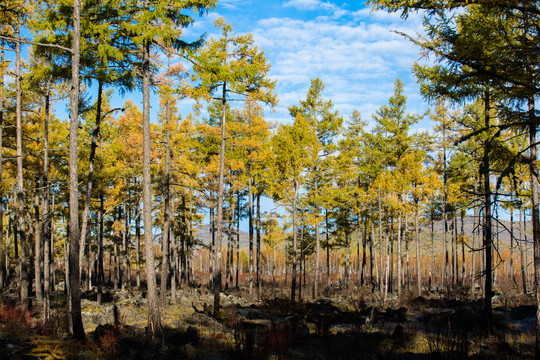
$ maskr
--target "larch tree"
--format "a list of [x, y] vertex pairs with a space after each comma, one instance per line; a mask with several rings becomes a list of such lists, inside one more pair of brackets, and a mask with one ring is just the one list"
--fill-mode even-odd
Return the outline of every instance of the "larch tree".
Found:
[[[220, 153], [216, 219], [216, 236], [213, 285], [214, 297], [214, 311], [216, 315], [220, 308], [220, 295], [222, 288], [221, 256], [223, 225], [224, 177], [225, 167], [226, 125], [227, 101], [238, 100], [243, 101], [247, 98], [273, 105], [278, 101], [272, 91], [275, 83], [267, 77], [270, 66], [263, 53], [255, 46], [253, 38], [250, 34], [233, 36], [231, 25], [226, 24], [224, 18], [219, 18], [214, 23], [216, 27], [222, 31], [222, 37], [208, 42], [192, 60], [194, 86], [189, 91], [190, 95], [197, 98], [208, 100], [215, 99], [220, 101], [222, 106]], [[214, 94], [220, 88], [221, 94], [214, 99]]]
[[282, 202], [289, 206], [292, 216], [292, 261], [291, 284], [291, 300], [293, 303], [296, 299], [297, 275], [297, 230], [298, 226], [297, 215], [299, 192], [303, 183], [305, 172], [319, 151], [319, 142], [315, 130], [308, 121], [300, 114], [296, 114], [292, 125], [284, 124], [280, 125], [272, 139], [272, 153], [274, 155], [271, 168], [273, 173], [272, 178], [275, 179], [272, 190], [273, 196], [275, 200]]
[[[302, 115], [314, 129], [320, 144], [318, 153], [313, 162], [311, 167], [308, 172], [309, 179], [307, 184], [306, 184], [309, 192], [311, 205], [314, 209], [314, 213], [317, 220], [321, 216], [320, 206], [324, 182], [328, 180], [328, 165], [329, 157], [336, 151], [335, 142], [342, 129], [343, 119], [335, 109], [331, 100], [325, 100], [322, 94], [325, 88], [324, 83], [318, 78], [310, 80], [312, 81], [305, 100], [300, 101], [300, 104], [288, 108], [290, 114], [294, 119], [297, 114]], [[319, 221], [315, 221], [315, 237], [316, 241], [315, 250], [315, 278], [313, 292], [313, 296], [317, 297], [319, 292], [318, 288], [319, 282], [320, 262], [320, 226]]]
[[141, 5], [139, 1], [129, 0], [127, 10], [136, 9], [123, 24], [124, 29], [133, 42], [139, 46], [142, 53], [140, 73], [142, 78], [143, 106], [143, 172], [142, 189], [146, 272], [148, 291], [148, 326], [149, 332], [154, 338], [162, 332], [156, 277], [154, 265], [152, 209], [150, 162], [151, 143], [150, 130], [150, 85], [152, 73], [151, 50], [157, 43], [180, 50], [192, 49], [198, 46], [201, 42], [189, 43], [181, 40], [182, 30], [194, 22], [192, 17], [186, 14], [186, 10], [193, 10], [202, 15], [216, 6], [216, 0], [200, 0], [189, 2], [179, 1], [147, 0]]

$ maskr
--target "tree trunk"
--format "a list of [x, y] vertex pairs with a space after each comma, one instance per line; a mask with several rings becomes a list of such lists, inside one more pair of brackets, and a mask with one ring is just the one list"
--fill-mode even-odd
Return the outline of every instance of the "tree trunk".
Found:
[[418, 207], [416, 207], [415, 216], [415, 233], [416, 245], [417, 279], [417, 286], [418, 296], [422, 296], [422, 280], [421, 269], [420, 248], [420, 237], [419, 224]]
[[531, 197], [533, 237], [534, 259], [534, 272], [536, 300], [536, 338], [536, 358], [540, 357], [540, 209], [537, 164], [537, 125], [535, 113], [535, 108], [534, 97], [530, 97], [528, 101], [529, 129], [530, 162], [529, 166], [532, 197]]
[[326, 254], [327, 274], [327, 285], [329, 288], [331, 284], [330, 273], [330, 246], [329, 239], [328, 212], [325, 208], [325, 224], [326, 250]]
[[398, 289], [398, 301], [400, 301], [402, 297], [402, 278], [403, 272], [402, 249], [402, 218], [400, 213], [398, 216], [398, 230], [397, 234], [398, 252], [398, 260], [397, 264], [398, 270], [398, 277], [397, 281]]
[[256, 261], [257, 267], [257, 280], [258, 298], [261, 299], [261, 219], [260, 198], [261, 194], [258, 190], [256, 197], [256, 209], [257, 213], [256, 222], [256, 242], [257, 240], [256, 247], [257, 245], [256, 251], [257, 263]]
[[73, 17], [72, 71], [72, 78], [70, 104], [69, 159], [69, 191], [70, 229], [69, 270], [70, 305], [69, 307], [71, 319], [72, 331], [75, 338], [81, 340], [85, 338], [81, 312], [81, 300], [79, 256], [80, 243], [79, 220], [79, 202], [78, 179], [78, 112], [79, 90], [79, 71], [80, 49], [80, 22], [81, 0], [74, 0]]
[[102, 305], [102, 299], [104, 278], [103, 253], [104, 231], [104, 200], [103, 189], [100, 192], [100, 207], [98, 213], [98, 258], [97, 281], [98, 292], [97, 299], [99, 304]]
[[41, 226], [39, 208], [40, 203], [39, 198], [39, 193], [37, 189], [34, 192], [34, 215], [35, 219], [34, 228], [34, 282], [36, 299], [39, 303], [43, 301], [43, 297], [41, 277], [42, 271], [41, 265], [42, 257], [41, 251], [42, 247], [42, 238], [40, 235], [40, 230]]
[[237, 232], [236, 239], [236, 260], [237, 262], [235, 278], [235, 288], [239, 290], [239, 283], [238, 285], [240, 266], [240, 257], [239, 259], [240, 253], [240, 195], [238, 191], [237, 196], [238, 202], [236, 219], [236, 223], [237, 227], [236, 228]]
[[[8, 268], [7, 263], [9, 252], [9, 240], [6, 235], [6, 248], [5, 252], [3, 251], [4, 237], [4, 226], [3, 222], [4, 212], [4, 198], [3, 194], [0, 194], [0, 292], [2, 291], [6, 282], [6, 278], [8, 274]], [[0, 74], [0, 183], [4, 182], [3, 181], [3, 133], [4, 119], [3, 115], [4, 111], [4, 74], [3, 70]], [[2, 41], [2, 48], [0, 51], [0, 64], [4, 64], [4, 47]], [[44, 144], [44, 152], [46, 153], [46, 148]], [[46, 117], [48, 115], [46, 110]], [[47, 117], [45, 121], [48, 121]], [[5, 259], [3, 258], [5, 253]]]
[[97, 141], [100, 131], [102, 99], [103, 85], [101, 79], [98, 82], [98, 94], [96, 104], [96, 110], [95, 127], [92, 134], [89, 162], [89, 167], [86, 185], [85, 203], [82, 217], [81, 234], [80, 233], [81, 241], [79, 258], [80, 270], [80, 275], [82, 277], [83, 259], [86, 247], [88, 228], [88, 222], [92, 192], [95, 157], [97, 146]]
[[367, 217], [364, 217], [364, 222], [362, 238], [362, 263], [360, 271], [360, 285], [362, 286], [364, 285], [365, 277], [366, 257], [367, 234], [367, 224], [368, 222]]
[[[18, 218], [18, 228], [20, 248], [20, 273], [21, 277], [20, 282], [20, 297], [22, 309], [25, 314], [28, 309], [28, 279], [26, 241], [26, 224], [24, 218], [24, 195], [23, 172], [22, 143], [22, 120], [21, 97], [21, 68], [20, 43], [18, 40], [16, 43], [16, 145], [17, 167], [17, 200], [18, 208], [17, 212]], [[17, 35], [20, 34], [18, 29]]]
[[219, 171], [218, 191], [217, 212], [217, 218], [216, 222], [217, 228], [217, 232], [215, 252], [215, 262], [214, 287], [213, 291], [214, 295], [214, 314], [217, 315], [220, 309], [220, 295], [222, 288], [222, 271], [221, 267], [222, 245], [222, 239], [223, 231], [222, 227], [223, 219], [223, 208], [224, 186], [225, 156], [226, 132], [226, 101], [227, 83], [223, 82], [222, 103], [221, 139]]
[[169, 248], [170, 226], [170, 120], [171, 116], [170, 111], [170, 105], [169, 100], [167, 100], [166, 109], [166, 124], [165, 147], [165, 177], [164, 200], [164, 219], [162, 239], [162, 245], [163, 249], [162, 256], [161, 289], [160, 296], [160, 301], [162, 305], [166, 305], [167, 286], [169, 274]]
[[351, 271], [350, 260], [350, 231], [347, 229], [345, 233], [345, 287], [348, 291], [349, 290], [350, 282], [350, 275]]
[[253, 203], [252, 184], [252, 180], [251, 173], [250, 164], [248, 164], [248, 207], [249, 207], [248, 211], [249, 241], [249, 254], [248, 258], [249, 262], [249, 295], [251, 299], [253, 296], [253, 252], [254, 242], [253, 235], [254, 237], [253, 228]]
[[[492, 204], [490, 184], [489, 154], [490, 148], [490, 143], [487, 138], [484, 143], [484, 149], [483, 160], [481, 170], [484, 183], [484, 235], [483, 244], [485, 251], [485, 281], [484, 304], [484, 310], [486, 319], [487, 329], [490, 332], [492, 327], [491, 321], [492, 313], [492, 304], [491, 300], [492, 296], [492, 219], [491, 210]], [[485, 98], [485, 127], [488, 128], [490, 120], [490, 96], [486, 91]]]
[[[43, 262], [44, 266], [43, 277], [44, 283], [43, 306], [43, 318], [45, 322], [50, 318], [50, 278], [51, 268], [50, 263], [51, 259], [50, 254], [50, 228], [51, 224], [49, 210], [49, 183], [48, 179], [49, 165], [49, 140], [48, 142], [50, 107], [50, 81], [48, 80], [46, 85], [44, 125], [43, 136], [43, 157], [42, 192], [42, 215], [43, 219], [42, 226], [42, 234], [43, 240], [44, 258]], [[2, 205], [0, 202], [0, 244], [2, 233]], [[0, 146], [2, 139], [1, 119], [0, 121]], [[0, 182], [1, 180], [1, 153], [0, 155]]]
[[292, 262], [291, 285], [291, 300], [294, 304], [295, 301], [297, 274], [297, 227], [296, 212], [296, 208], [298, 188], [298, 183], [296, 179], [294, 181], [294, 190], [292, 207], [293, 225], [293, 247]]
[[141, 229], [140, 222], [141, 224], [140, 204], [138, 200], [135, 207], [136, 214], [135, 212], [135, 229], [136, 235], [135, 233], [136, 239], [136, 284], [139, 291], [141, 290], [141, 284], [140, 251]]
[[143, 216], [144, 226], [145, 256], [148, 297], [148, 332], [154, 338], [158, 338], [162, 331], [159, 301], [157, 292], [157, 288], [153, 242], [152, 201], [150, 163], [151, 146], [150, 127], [150, 44], [146, 43], [143, 47], [143, 67], [142, 71], [143, 79]]

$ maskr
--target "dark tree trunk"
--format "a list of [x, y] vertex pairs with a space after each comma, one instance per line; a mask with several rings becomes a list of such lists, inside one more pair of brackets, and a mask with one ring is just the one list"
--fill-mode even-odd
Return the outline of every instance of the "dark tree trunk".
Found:
[[252, 185], [252, 181], [251, 172], [248, 163], [248, 202], [249, 210], [248, 208], [249, 236], [249, 254], [248, 258], [249, 262], [249, 295], [251, 299], [253, 295], [253, 255], [254, 241], [253, 236], [254, 238], [253, 229], [253, 202]]
[[534, 265], [536, 302], [537, 309], [536, 310], [536, 357], [540, 358], [540, 208], [538, 179], [537, 156], [537, 125], [535, 113], [535, 108], [534, 97], [530, 97], [528, 102], [529, 126], [530, 166], [530, 178], [532, 197], [531, 205], [532, 209], [533, 244], [534, 254]]
[[42, 255], [41, 251], [42, 249], [42, 238], [40, 235], [40, 231], [41, 225], [39, 208], [40, 202], [39, 195], [39, 191], [36, 189], [34, 193], [34, 256], [34, 282], [36, 299], [39, 303], [43, 301], [42, 283], [42, 267], [41, 269]]
[[257, 192], [256, 199], [256, 208], [257, 212], [256, 223], [256, 238], [257, 244], [256, 242], [257, 247], [256, 251], [257, 261], [257, 279], [258, 297], [261, 298], [261, 240], [261, 217], [260, 198], [261, 196], [260, 192]]
[[[492, 204], [490, 182], [489, 156], [490, 146], [489, 138], [484, 141], [484, 151], [481, 171], [484, 184], [484, 235], [483, 244], [485, 251], [485, 281], [484, 304], [484, 309], [488, 331], [491, 331], [492, 305], [492, 217], [491, 210]], [[485, 95], [485, 125], [488, 129], [490, 121], [490, 97], [487, 92]]]
[[102, 305], [102, 300], [104, 277], [103, 254], [104, 227], [104, 198], [103, 191], [101, 191], [100, 196], [100, 207], [98, 213], [98, 256], [97, 263], [98, 261], [97, 276], [97, 282], [98, 292], [97, 299], [99, 304]]

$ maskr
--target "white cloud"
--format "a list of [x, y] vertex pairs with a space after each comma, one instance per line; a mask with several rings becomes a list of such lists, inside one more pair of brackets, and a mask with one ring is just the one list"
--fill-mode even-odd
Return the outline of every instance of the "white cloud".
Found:
[[[286, 18], [267, 18], [258, 22], [253, 32], [256, 43], [272, 61], [271, 77], [278, 80], [276, 91], [280, 100], [277, 113], [273, 117], [277, 118], [282, 115], [289, 116], [284, 109], [304, 98], [311, 78], [320, 77], [326, 85], [325, 96], [331, 98], [340, 112], [347, 116], [355, 109], [360, 111], [366, 120], [371, 120], [371, 114], [388, 101], [393, 92], [393, 83], [399, 77], [403, 79], [410, 93], [409, 100], [414, 101], [408, 110], [422, 112], [425, 106], [421, 100], [416, 82], [411, 73], [410, 68], [419, 57], [419, 49], [409, 41], [391, 30], [410, 31], [402, 19], [389, 17], [389, 22], [370, 22], [367, 14], [363, 13], [363, 19], [357, 14], [336, 21], [329, 18], [320, 18], [309, 20]], [[296, 0], [290, 3], [320, 4], [317, 0]]]
[[331, 10], [337, 10], [338, 8], [336, 5], [318, 0], [288, 0], [284, 5], [284, 7], [293, 7], [299, 10], [314, 10], [318, 9]]
[[219, 5], [224, 7], [228, 9], [236, 9], [245, 4], [247, 2], [244, 0], [220, 0], [219, 3]]

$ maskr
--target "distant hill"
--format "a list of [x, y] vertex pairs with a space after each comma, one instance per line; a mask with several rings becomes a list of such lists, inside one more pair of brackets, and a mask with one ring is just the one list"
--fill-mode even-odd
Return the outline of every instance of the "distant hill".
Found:
[[[494, 219], [493, 224], [493, 231], [494, 241], [496, 241], [498, 233], [498, 239], [504, 247], [508, 247], [510, 243], [510, 221], [503, 220], [499, 220], [499, 225]], [[210, 226], [206, 224], [198, 227], [196, 230], [195, 238], [207, 245], [210, 243]], [[422, 247], [427, 251], [431, 240], [431, 223], [424, 224], [420, 227]], [[466, 216], [463, 220], [463, 225], [464, 231], [470, 243], [474, 227], [474, 220], [473, 216]], [[438, 244], [442, 242], [444, 229], [442, 220], [434, 222], [434, 242]], [[240, 230], [240, 247], [247, 249], [249, 245], [249, 233]], [[530, 242], [532, 238], [532, 222], [527, 220], [526, 225], [527, 240]], [[519, 221], [514, 221], [514, 237], [520, 239], [519, 226]], [[452, 229], [450, 219], [448, 221], [448, 232], [447, 236], [450, 240]], [[461, 219], [457, 218], [457, 223], [458, 228], [457, 231], [459, 235], [461, 232]], [[356, 234], [353, 234], [352, 241], [353, 247], [356, 242]], [[414, 232], [414, 228], [411, 224], [408, 229], [410, 233]], [[225, 232], [223, 241], [225, 245], [227, 242], [227, 236]], [[377, 229], [375, 229], [376, 233], [375, 238], [375, 242], [377, 242]], [[410, 238], [413, 243], [414, 239]], [[256, 236], [254, 233], [254, 241]], [[479, 241], [476, 246], [479, 246]]]
[[[210, 226], [207, 224], [199, 226], [196, 230], [196, 233], [194, 234], [195, 238], [207, 245], [211, 242]], [[246, 232], [240, 231], [240, 248], [249, 248], [249, 234]], [[225, 231], [223, 238], [224, 245], [228, 241], [227, 234]], [[254, 233], [254, 242], [256, 238]]]

